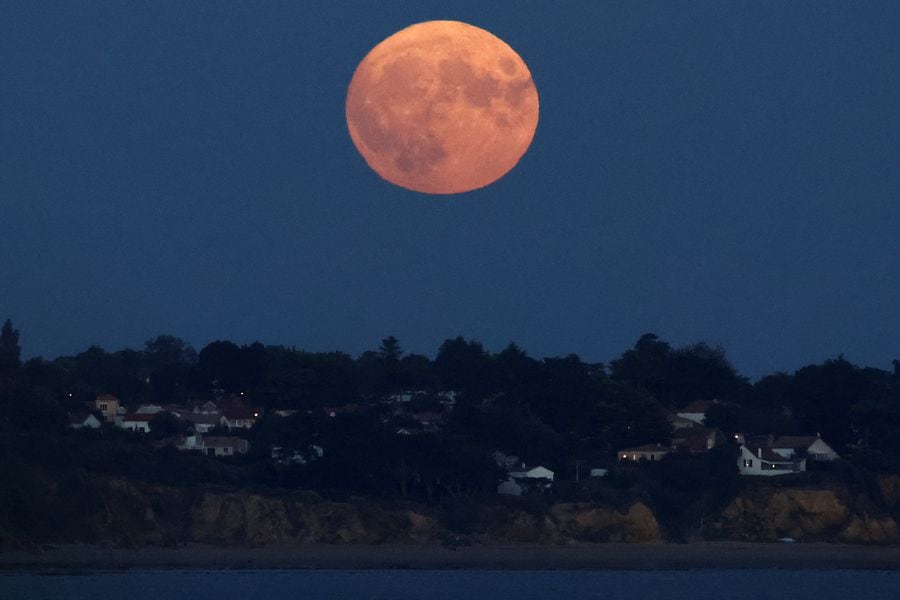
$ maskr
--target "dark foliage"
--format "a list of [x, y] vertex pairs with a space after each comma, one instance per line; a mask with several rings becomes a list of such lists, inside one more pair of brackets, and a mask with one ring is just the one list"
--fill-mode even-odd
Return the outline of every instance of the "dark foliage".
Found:
[[[443, 342], [435, 359], [405, 352], [396, 337], [385, 337], [377, 348], [355, 358], [339, 352], [313, 353], [289, 347], [214, 341], [198, 352], [175, 336], [158, 336], [139, 350], [107, 351], [94, 345], [75, 356], [20, 362], [19, 332], [7, 320], [0, 334], [0, 433], [4, 454], [0, 508], [25, 523], [41, 500], [31, 496], [41, 477], [61, 477], [64, 472], [90, 472], [182, 486], [206, 484], [316, 490], [337, 496], [358, 495], [419, 501], [454, 507], [448, 517], [456, 530], [465, 531], [472, 521], [473, 503], [493, 492], [505, 473], [494, 464], [496, 450], [531, 465], [544, 464], [571, 481], [593, 466], [612, 467], [605, 481], [561, 483], [557, 493], [573, 499], [603, 499], [615, 504], [642, 497], [688, 536], [707, 515], [733, 494], [737, 484], [734, 448], [727, 447], [699, 456], [674, 454], [654, 465], [615, 466], [615, 451], [625, 447], [668, 442], [672, 432], [667, 415], [695, 400], [719, 400], [707, 413], [708, 423], [730, 433], [820, 434], [863, 472], [895, 470], [900, 458], [900, 361], [891, 372], [855, 366], [841, 357], [788, 374], [779, 372], [751, 384], [729, 364], [722, 350], [702, 343], [675, 348], [649, 333], [605, 368], [573, 355], [536, 359], [514, 344], [493, 355], [478, 342], [459, 337]], [[127, 432], [108, 425], [97, 431], [67, 430], [67, 415], [85, 411], [98, 394], [114, 394], [129, 406], [150, 402], [191, 404], [236, 394], [263, 413], [247, 436], [251, 454], [223, 460], [178, 452], [164, 442], [186, 431], [186, 424], [166, 412], [153, 419], [149, 436]], [[438, 424], [421, 424], [438, 414]]]

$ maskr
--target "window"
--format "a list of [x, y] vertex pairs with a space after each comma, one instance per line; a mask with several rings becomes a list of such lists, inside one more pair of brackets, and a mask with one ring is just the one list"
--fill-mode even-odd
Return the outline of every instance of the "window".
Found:
[[101, 403], [99, 406], [100, 411], [105, 413], [108, 409], [108, 405], [104, 403]]
[[753, 460], [751, 459], [744, 459], [743, 462], [743, 467], [746, 468], [752, 468], [753, 466]]

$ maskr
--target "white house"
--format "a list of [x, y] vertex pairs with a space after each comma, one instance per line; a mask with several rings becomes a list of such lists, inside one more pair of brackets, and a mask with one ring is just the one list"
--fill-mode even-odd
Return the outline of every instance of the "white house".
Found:
[[249, 409], [241, 408], [225, 408], [222, 412], [228, 427], [232, 429], [239, 428], [247, 429], [252, 428], [259, 413], [254, 412]]
[[772, 476], [788, 474], [806, 470], [806, 460], [798, 458], [789, 458], [775, 452], [772, 448], [765, 446], [759, 446], [755, 448], [755, 452], [745, 445], [741, 445], [737, 465], [741, 475], [756, 476]]
[[771, 447], [773, 451], [786, 458], [794, 457], [800, 451], [805, 451], [808, 459], [814, 461], [832, 461], [840, 458], [838, 454], [825, 442], [821, 438], [818, 434], [814, 436], [781, 436], [772, 443]]
[[527, 478], [534, 479], [547, 479], [550, 481], [554, 481], [554, 472], [542, 466], [538, 466], [527, 470], [524, 470], [509, 472], [510, 477], [521, 479]]
[[69, 416], [69, 427], [73, 429], [81, 429], [83, 428], [96, 429], [101, 426], [101, 422], [95, 415], [88, 413], [82, 413], [78, 414], [74, 414]]
[[150, 421], [157, 415], [153, 414], [143, 414], [129, 413], [124, 416], [119, 426], [125, 429], [147, 433], [150, 431]]
[[715, 403], [711, 401], [694, 401], [676, 413], [678, 417], [703, 425], [706, 411]]
[[532, 487], [536, 487], [540, 489], [546, 489], [554, 479], [554, 472], [542, 466], [538, 466], [528, 469], [523, 464], [521, 470], [509, 472], [507, 480], [499, 484], [497, 490], [498, 494], [519, 496], [526, 490]]
[[183, 419], [193, 424], [193, 430], [197, 433], [206, 433], [218, 426], [226, 426], [227, 422], [226, 418], [220, 414], [189, 413], [183, 416]]
[[247, 440], [234, 436], [203, 436], [202, 442], [207, 455], [220, 457], [221, 456], [231, 456], [239, 454], [246, 454], [248, 450], [248, 444]]
[[650, 444], [637, 447], [623, 449], [618, 451], [617, 456], [620, 461], [630, 461], [637, 462], [642, 460], [651, 461], [658, 461], [671, 452], [671, 448], [663, 446], [658, 443], [656, 444]]
[[206, 455], [219, 457], [224, 456], [231, 456], [239, 454], [245, 454], [248, 450], [248, 441], [234, 436], [207, 436], [199, 434], [195, 434], [183, 438], [176, 448], [183, 451], [195, 451]]

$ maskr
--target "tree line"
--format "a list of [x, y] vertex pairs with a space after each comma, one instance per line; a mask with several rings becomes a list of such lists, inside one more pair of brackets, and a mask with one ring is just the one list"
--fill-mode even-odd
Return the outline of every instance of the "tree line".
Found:
[[[839, 453], [855, 455], [876, 468], [894, 468], [900, 455], [900, 362], [895, 361], [893, 371], [857, 366], [840, 356], [790, 373], [775, 373], [752, 383], [730, 364], [723, 349], [701, 342], [676, 348], [649, 332], [607, 364], [586, 362], [575, 354], [537, 359], [515, 344], [491, 353], [479, 341], [457, 337], [442, 342], [434, 357], [405, 352], [396, 337], [384, 338], [378, 347], [355, 357], [341, 352], [310, 352], [286, 346], [215, 341], [197, 351], [180, 338], [166, 334], [147, 341], [143, 348], [108, 351], [94, 345], [73, 356], [21, 361], [18, 332], [8, 320], [0, 332], [0, 432], [16, 437], [31, 431], [64, 432], [67, 413], [81, 409], [99, 394], [113, 394], [127, 403], [186, 403], [242, 394], [248, 403], [265, 409], [263, 416], [248, 434], [253, 450], [241, 468], [242, 480], [286, 487], [302, 487], [426, 499], [491, 491], [501, 475], [491, 457], [494, 450], [519, 457], [524, 462], [545, 464], [570, 477], [578, 464], [596, 466], [612, 464], [617, 449], [648, 443], [667, 443], [672, 431], [667, 416], [695, 400], [718, 400], [707, 414], [707, 424], [729, 432], [789, 434], [820, 433]], [[408, 391], [418, 392], [408, 410], [446, 413], [440, 430], [412, 436], [396, 435], [403, 418], [392, 414], [384, 399]], [[316, 446], [328, 449], [322, 459], [280, 467], [268, 460], [271, 446], [307, 453]], [[122, 445], [120, 451], [149, 470], [162, 459]], [[350, 407], [358, 409], [331, 419], [325, 407]], [[438, 401], [452, 390], [455, 403], [448, 411]], [[107, 432], [103, 443], [122, 442], [124, 433]], [[289, 411], [290, 417], [275, 417], [275, 411]], [[210, 467], [218, 478], [225, 472]]]

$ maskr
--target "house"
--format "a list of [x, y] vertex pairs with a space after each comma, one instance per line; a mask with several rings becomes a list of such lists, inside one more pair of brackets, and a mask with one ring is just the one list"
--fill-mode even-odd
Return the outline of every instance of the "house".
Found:
[[141, 405], [134, 411], [137, 414], [154, 414], [164, 411], [163, 407], [159, 405], [149, 404]]
[[740, 447], [740, 454], [737, 460], [737, 465], [741, 475], [756, 476], [773, 476], [805, 471], [806, 463], [805, 459], [794, 457], [786, 457], [774, 451], [771, 447], [759, 445], [749, 447], [743, 443]]
[[221, 456], [231, 456], [239, 454], [246, 454], [248, 450], [248, 444], [247, 440], [234, 436], [203, 436], [202, 442], [207, 455], [220, 457]]
[[176, 404], [168, 404], [163, 409], [180, 419], [187, 415], [192, 413], [192, 409], [188, 406]]
[[538, 466], [531, 468], [527, 468], [525, 464], [521, 464], [520, 470], [508, 472], [508, 479], [498, 485], [497, 492], [502, 495], [508, 495], [519, 496], [523, 493], [530, 490], [538, 490], [542, 491], [548, 488], [554, 479], [554, 472], [542, 466]]
[[716, 428], [709, 428], [697, 425], [692, 427], [676, 429], [672, 433], [672, 447], [676, 450], [686, 451], [691, 454], [702, 454], [722, 444], [725, 438], [721, 431]]
[[206, 433], [218, 426], [227, 426], [227, 421], [223, 415], [217, 413], [213, 414], [198, 413], [190, 413], [183, 415], [183, 419], [191, 423], [195, 433]]
[[527, 468], [523, 463], [522, 470], [509, 472], [509, 476], [518, 479], [546, 479], [550, 481], [554, 481], [554, 472], [542, 466], [538, 466], [531, 468]]
[[324, 456], [324, 448], [317, 445], [311, 445], [303, 451], [299, 450], [287, 450], [280, 446], [270, 446], [270, 456], [276, 463], [284, 465], [293, 464], [307, 464]]
[[634, 462], [645, 461], [659, 461], [673, 450], [669, 447], [663, 446], [657, 443], [619, 450], [617, 454], [620, 461], [630, 461]]
[[665, 415], [672, 427], [676, 431], [680, 429], [693, 427], [698, 424], [696, 421], [689, 419], [684, 418], [677, 415], [673, 413]]
[[94, 404], [96, 410], [99, 411], [104, 419], [111, 422], [115, 420], [115, 418], [119, 411], [120, 405], [119, 399], [112, 395], [108, 394], [104, 394], [96, 397]]
[[96, 429], [101, 426], [101, 422], [97, 417], [90, 413], [75, 413], [69, 415], [69, 427], [73, 429], [80, 429], [85, 428], [92, 429]]
[[703, 425], [705, 418], [705, 412], [716, 402], [710, 401], [695, 401], [690, 403], [682, 409], [676, 413], [677, 417], [691, 421]]
[[818, 434], [814, 436], [782, 436], [776, 439], [771, 445], [773, 451], [786, 458], [790, 458], [796, 455], [805, 453], [807, 458], [812, 461], [832, 461], [841, 458]]
[[207, 401], [202, 405], [194, 408], [194, 412], [200, 414], [217, 414], [220, 412], [218, 407], [215, 403], [211, 401]]
[[226, 425], [232, 429], [239, 428], [248, 429], [252, 427], [259, 413], [242, 406], [230, 406], [223, 408], [222, 413]]
[[177, 450], [198, 452], [205, 455], [218, 457], [245, 454], [248, 450], [248, 441], [235, 436], [209, 436], [201, 434], [196, 434], [183, 437], [176, 446]]
[[122, 419], [121, 423], [117, 424], [122, 428], [134, 431], [140, 431], [146, 433], [150, 433], [150, 421], [157, 415], [153, 414], [147, 414], [127, 413]]

